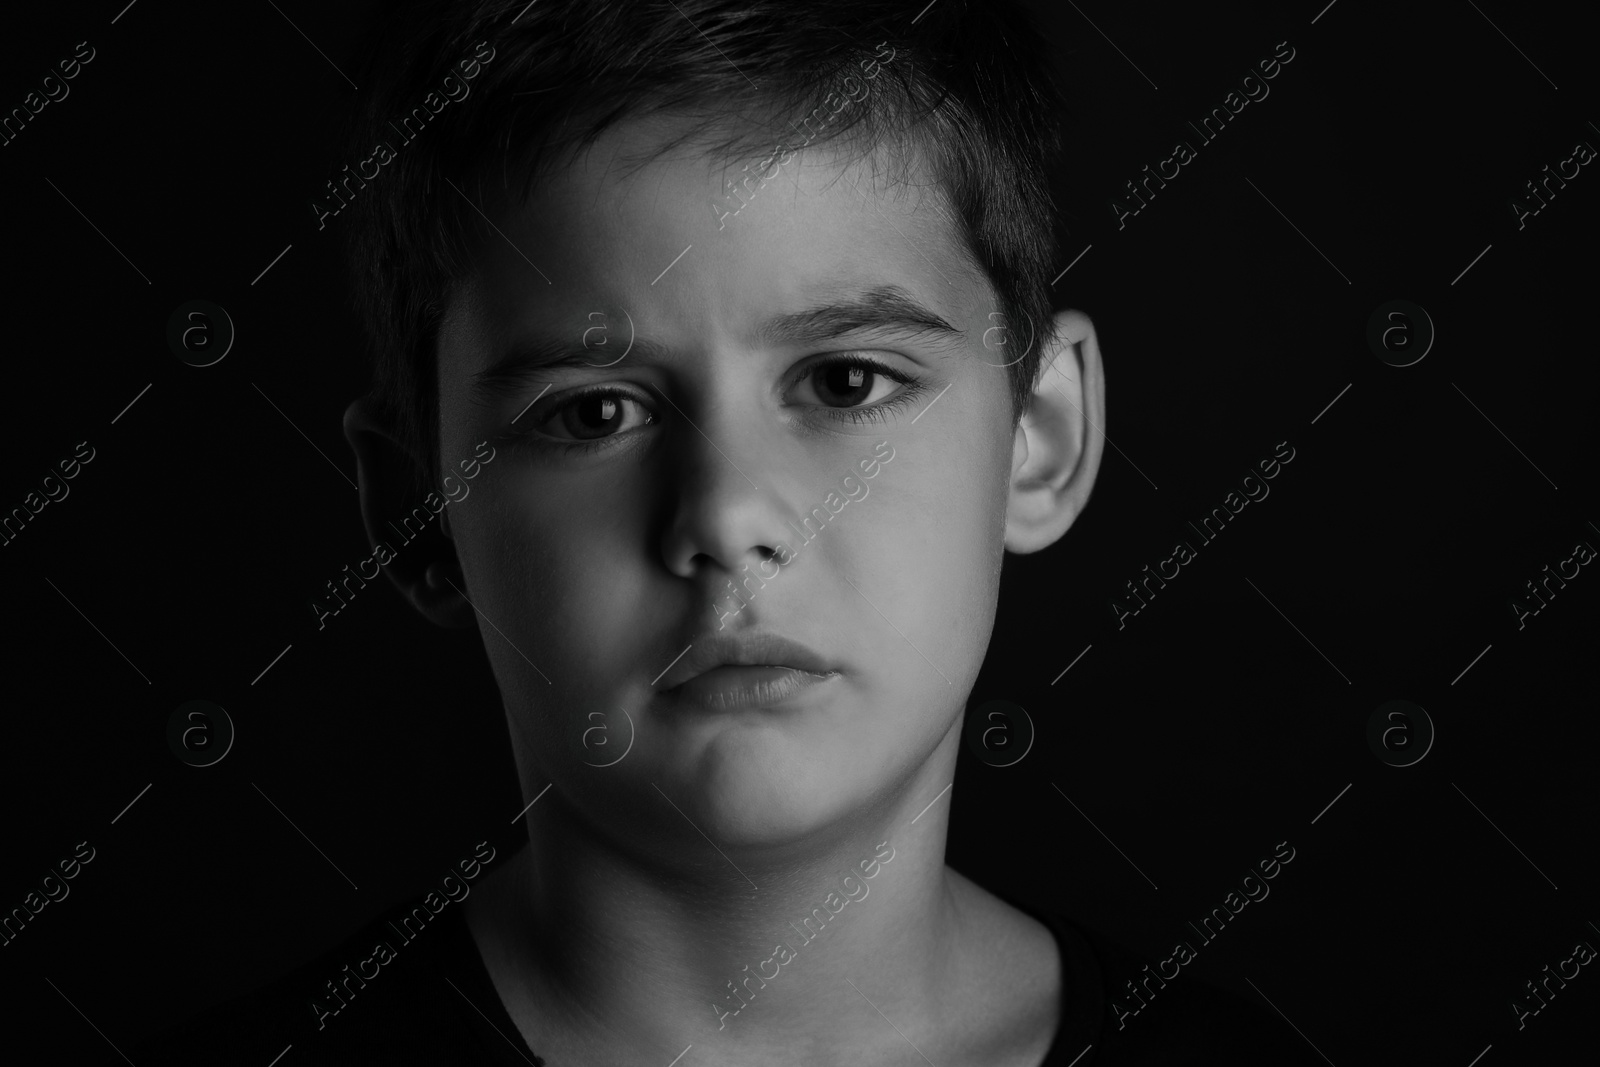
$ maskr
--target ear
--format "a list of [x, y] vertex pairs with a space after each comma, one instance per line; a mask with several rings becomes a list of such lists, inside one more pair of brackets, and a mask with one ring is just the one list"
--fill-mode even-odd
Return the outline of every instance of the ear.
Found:
[[378, 415], [370, 399], [364, 396], [348, 405], [343, 420], [344, 435], [356, 454], [361, 512], [370, 545], [386, 545], [394, 555], [381, 568], [400, 592], [424, 617], [439, 626], [454, 629], [474, 626], [473, 609], [461, 592], [467, 587], [448, 526], [447, 503], [437, 492], [430, 492], [418, 503], [414, 487], [419, 484], [420, 462], [403, 448], [393, 430]]
[[1053, 338], [1042, 354], [1040, 373], [1028, 407], [1016, 430], [1005, 531], [1005, 549], [1018, 554], [1033, 553], [1055, 543], [1067, 530], [1086, 506], [1096, 479], [1103, 449], [1105, 418], [1104, 380], [1098, 342], [1092, 322], [1083, 312], [1069, 309], [1056, 314]]

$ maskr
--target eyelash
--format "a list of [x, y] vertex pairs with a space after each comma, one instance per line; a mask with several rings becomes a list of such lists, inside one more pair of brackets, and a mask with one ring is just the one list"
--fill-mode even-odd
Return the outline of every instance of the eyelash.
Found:
[[[922, 380], [867, 357], [853, 355], [814, 362], [796, 374], [788, 383], [791, 388], [821, 370], [838, 365], [862, 368], [900, 384], [902, 389], [889, 398], [869, 406], [849, 408], [823, 407], [856, 424], [887, 421], [889, 414], [903, 410], [926, 393], [926, 385]], [[588, 454], [611, 445], [623, 434], [584, 440], [573, 440], [536, 436], [535, 423], [526, 430], [510, 430], [502, 436], [507, 439], [522, 439], [537, 448], [577, 455]], [[614, 397], [643, 404], [634, 394], [612, 387], [600, 386], [570, 394], [545, 412], [539, 421], [546, 421], [567, 407], [591, 398]], [[653, 413], [647, 420], [646, 426], [655, 421]]]

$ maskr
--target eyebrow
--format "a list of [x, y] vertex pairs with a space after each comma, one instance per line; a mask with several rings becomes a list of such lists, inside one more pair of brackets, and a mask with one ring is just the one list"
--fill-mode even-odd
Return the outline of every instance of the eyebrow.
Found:
[[[792, 346], [827, 343], [856, 332], [877, 331], [950, 349], [965, 340], [965, 333], [919, 302], [903, 287], [882, 284], [812, 308], [772, 317], [759, 325], [753, 335], [758, 346]], [[514, 344], [489, 367], [470, 376], [470, 390], [474, 396], [489, 399], [510, 397], [542, 369], [558, 367], [603, 367], [620, 357], [610, 355], [617, 340], [614, 329], [604, 347], [584, 347], [581, 338], [570, 340], [532, 339]], [[624, 349], [634, 363], [667, 363], [671, 347], [636, 336]]]

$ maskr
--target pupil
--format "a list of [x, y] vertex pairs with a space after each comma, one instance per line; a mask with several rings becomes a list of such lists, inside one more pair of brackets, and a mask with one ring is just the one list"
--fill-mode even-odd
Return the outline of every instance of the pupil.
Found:
[[823, 379], [824, 391], [843, 404], [852, 404], [861, 402], [871, 391], [870, 379], [874, 376], [871, 371], [858, 365], [841, 364], [824, 368]]
[[620, 405], [615, 397], [590, 397], [582, 400], [575, 407], [580, 427], [583, 431], [599, 434], [612, 430], [620, 415]]

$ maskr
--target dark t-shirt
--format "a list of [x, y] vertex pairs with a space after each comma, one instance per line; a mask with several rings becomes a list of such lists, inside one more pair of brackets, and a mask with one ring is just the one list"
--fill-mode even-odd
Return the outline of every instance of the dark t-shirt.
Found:
[[[139, 1047], [136, 1059], [142, 1067], [237, 1064], [261, 1067], [440, 1064], [504, 1067], [545, 1067], [546, 1060], [527, 1046], [500, 1001], [458, 905], [448, 903], [432, 918], [420, 902], [393, 918], [376, 920], [334, 949], [255, 992], [212, 1009]], [[1040, 1067], [1121, 1067], [1228, 1063], [1236, 1066], [1322, 1064], [1310, 1045], [1272, 1012], [1182, 973], [1147, 997], [1144, 1009], [1119, 1021], [1110, 1001], [1115, 997], [1128, 1009], [1138, 1005], [1130, 994], [1110, 991], [1154, 962], [1056, 915], [1024, 909], [1052, 929], [1062, 954], [1063, 1012], [1054, 1042]]]

